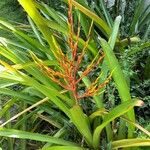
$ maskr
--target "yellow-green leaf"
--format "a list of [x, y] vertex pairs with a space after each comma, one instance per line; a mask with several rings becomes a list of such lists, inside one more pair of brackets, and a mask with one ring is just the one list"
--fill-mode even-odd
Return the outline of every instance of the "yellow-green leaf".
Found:
[[41, 150], [86, 150], [84, 148], [72, 146], [54, 146], [50, 147], [44, 148]]
[[140, 139], [136, 138], [138, 139], [125, 139], [112, 142], [112, 149], [115, 149], [129, 147], [133, 147], [146, 146], [150, 146], [150, 139]]
[[106, 125], [112, 121], [116, 118], [124, 114], [130, 110], [135, 106], [139, 106], [143, 105], [143, 101], [139, 100], [133, 100], [131, 101], [127, 101], [116, 107], [111, 111], [107, 114], [105, 116], [102, 124], [97, 127], [94, 132], [93, 139], [93, 144], [95, 148], [98, 148], [99, 146], [99, 137], [103, 128], [107, 126]]
[[85, 138], [87, 142], [91, 147], [92, 144], [92, 134], [90, 128], [90, 123], [88, 117], [87, 117], [85, 113], [84, 115], [82, 108], [78, 105], [73, 106], [70, 110], [71, 116], [72, 123], [73, 122], [79, 131]]

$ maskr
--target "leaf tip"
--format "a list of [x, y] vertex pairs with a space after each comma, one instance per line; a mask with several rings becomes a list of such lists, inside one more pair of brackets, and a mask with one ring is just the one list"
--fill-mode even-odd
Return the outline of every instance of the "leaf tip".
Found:
[[117, 20], [121, 20], [122, 16], [121, 18], [121, 15], [120, 15], [116, 17]]
[[142, 100], [138, 100], [136, 104], [136, 106], [139, 106], [140, 107], [144, 105], [144, 102]]

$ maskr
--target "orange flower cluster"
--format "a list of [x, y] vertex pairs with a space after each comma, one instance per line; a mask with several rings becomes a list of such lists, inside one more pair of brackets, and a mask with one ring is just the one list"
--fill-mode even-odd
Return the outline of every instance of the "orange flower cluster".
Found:
[[93, 21], [92, 21], [87, 38], [87, 41], [86, 39], [85, 44], [80, 54], [78, 52], [78, 45], [80, 34], [80, 19], [79, 17], [77, 33], [75, 35], [74, 31], [74, 27], [72, 11], [73, 7], [72, 4], [72, 0], [68, 0], [69, 7], [68, 10], [68, 21], [69, 33], [68, 44], [71, 51], [72, 58], [68, 58], [68, 56], [64, 54], [63, 53], [61, 49], [57, 47], [58, 57], [56, 56], [57, 62], [58, 60], [60, 70], [58, 71], [57, 69], [57, 71], [44, 65], [41, 63], [39, 63], [40, 67], [46, 74], [51, 80], [58, 84], [65, 89], [69, 91], [73, 94], [73, 96], [77, 103], [78, 103], [78, 100], [82, 98], [92, 96], [98, 94], [101, 88], [102, 88], [108, 83], [111, 78], [111, 74], [102, 84], [99, 84], [99, 77], [87, 88], [84, 94], [80, 95], [78, 93], [78, 85], [81, 80], [86, 76], [102, 61], [104, 57], [104, 53], [98, 53], [97, 55], [92, 61], [81, 74], [79, 78], [78, 72], [83, 58], [86, 52], [87, 47], [90, 40], [90, 36], [93, 24]]

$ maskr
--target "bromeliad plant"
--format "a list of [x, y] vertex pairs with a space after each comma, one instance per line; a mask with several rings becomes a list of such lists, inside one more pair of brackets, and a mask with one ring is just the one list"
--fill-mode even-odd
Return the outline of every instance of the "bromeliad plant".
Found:
[[[100, 18], [86, 6], [79, 5], [82, 1], [77, 2], [73, 0], [64, 1], [68, 6], [68, 19], [58, 13], [47, 5], [38, 3], [32, 0], [19, 0], [19, 3], [23, 6], [24, 10], [28, 13], [30, 25], [34, 32], [34, 35], [29, 28], [24, 31], [20, 28], [14, 26], [0, 18], [0, 27], [6, 31], [11, 32], [21, 40], [17, 41], [1, 38], [0, 54], [9, 60], [10, 63], [1, 60], [0, 63], [6, 68], [0, 74], [0, 92], [13, 97], [3, 106], [0, 116], [8, 119], [1, 124], [0, 133], [1, 137], [9, 137], [34, 140], [47, 143], [46, 145], [41, 144], [39, 147], [44, 150], [59, 149], [63, 150], [72, 149], [78, 150], [89, 149], [115, 149], [127, 147], [131, 147], [146, 146], [150, 145], [150, 141], [148, 138], [142, 139], [134, 137], [135, 126], [141, 130], [148, 136], [150, 136], [149, 132], [134, 122], [135, 120], [133, 106], [143, 106], [142, 100], [132, 100], [125, 78], [118, 61], [113, 51], [115, 45], [121, 43], [118, 34], [119, 26], [121, 19], [120, 15], [117, 17], [112, 28], [109, 27], [105, 21]], [[107, 111], [100, 95], [104, 88], [113, 77], [121, 99], [121, 104]], [[59, 130], [55, 135], [51, 136], [32, 132], [37, 128], [34, 123], [27, 122], [30, 117], [36, 123], [39, 119], [46, 121]], [[65, 126], [72, 123], [80, 133], [82, 137], [78, 144], [73, 138], [72, 142], [58, 137], [69, 134]], [[97, 33], [94, 32], [94, 26], [96, 26], [108, 40], [108, 42], [104, 39], [100, 37], [100, 42], [101, 48], [97, 48], [95, 41], [95, 35], [98, 39]], [[24, 110], [12, 117], [8, 110], [15, 104], [19, 104], [19, 101]], [[10, 86], [22, 84], [24, 89], [19, 92], [9, 88]], [[83, 106], [87, 104], [87, 100], [90, 104], [92, 112], [85, 113], [87, 111]], [[27, 141], [21, 141], [20, 149], [26, 149]], [[13, 149], [14, 140], [9, 139], [9, 149]], [[83, 18], [84, 14], [88, 18], [86, 28]], [[90, 77], [93, 71], [95, 74], [95, 69], [99, 70], [97, 74]], [[110, 76], [106, 70], [110, 70]], [[18, 118], [22, 115], [24, 115], [22, 119]], [[18, 119], [13, 123], [9, 122]], [[116, 129], [117, 123], [120, 123]], [[81, 36], [84, 32], [85, 36]], [[119, 116], [120, 120], [116, 120]], [[75, 25], [79, 26], [76, 29]], [[22, 131], [29, 130], [30, 132]], [[31, 106], [27, 107], [29, 103]], [[59, 109], [60, 113], [57, 112]], [[23, 130], [18, 130], [20, 128]]]

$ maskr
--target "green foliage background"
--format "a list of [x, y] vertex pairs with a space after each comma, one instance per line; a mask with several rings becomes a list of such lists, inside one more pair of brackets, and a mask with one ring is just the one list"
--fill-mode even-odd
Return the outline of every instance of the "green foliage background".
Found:
[[23, 22], [25, 18], [24, 12], [23, 12], [21, 7], [16, 0], [1, 0], [0, 3], [0, 16], [3, 17], [4, 17], [9, 20]]

